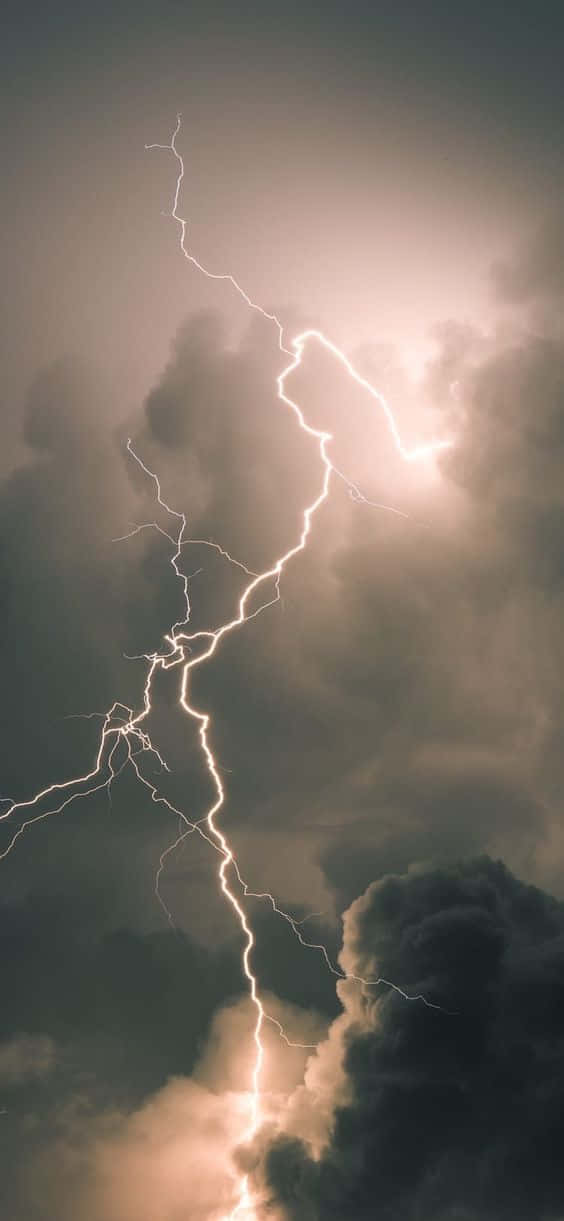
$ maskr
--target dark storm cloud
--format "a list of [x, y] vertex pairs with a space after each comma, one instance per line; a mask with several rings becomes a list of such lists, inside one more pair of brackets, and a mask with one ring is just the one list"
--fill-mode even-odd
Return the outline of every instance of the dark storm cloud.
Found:
[[364, 1017], [349, 1023], [345, 1063], [349, 1101], [337, 1107], [330, 1139], [319, 1160], [311, 1160], [303, 1143], [281, 1138], [267, 1156], [268, 1173], [285, 1215], [295, 1221], [348, 1217], [354, 1221], [378, 1215], [391, 1220], [426, 1217], [534, 1221], [562, 1216], [564, 1181], [561, 1165], [563, 1079], [561, 1023], [558, 1016], [564, 989], [564, 907], [549, 896], [516, 880], [501, 864], [483, 859], [456, 867], [383, 879], [369, 888], [344, 917], [346, 960], [360, 973], [398, 979], [411, 991], [424, 993], [454, 1012], [427, 1011], [392, 994], [366, 1003]]

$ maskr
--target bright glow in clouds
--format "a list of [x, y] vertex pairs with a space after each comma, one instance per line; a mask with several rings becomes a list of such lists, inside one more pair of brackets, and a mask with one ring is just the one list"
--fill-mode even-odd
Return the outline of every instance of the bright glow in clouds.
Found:
[[[280, 580], [293, 558], [307, 548], [315, 516], [329, 496], [332, 475], [343, 481], [355, 500], [366, 501], [361, 491], [329, 458], [330, 433], [310, 426], [300, 406], [287, 393], [287, 379], [303, 363], [308, 345], [320, 343], [370, 397], [384, 417], [396, 449], [407, 463], [427, 459], [450, 444], [438, 440], [409, 450], [404, 446], [392, 411], [381, 393], [357, 372], [343, 352], [318, 330], [303, 331], [286, 344], [281, 320], [254, 302], [231, 274], [208, 271], [186, 248], [187, 221], [177, 212], [185, 165], [175, 143], [180, 130], [180, 116], [169, 144], [147, 145], [173, 153], [178, 169], [171, 216], [179, 226], [181, 251], [186, 260], [208, 279], [228, 282], [249, 308], [259, 313], [274, 327], [285, 363], [277, 379], [278, 400], [295, 415], [297, 426], [317, 442], [321, 478], [316, 497], [304, 508], [299, 539], [264, 571], [255, 575], [219, 548], [228, 560], [242, 568], [250, 578], [233, 617], [214, 629], [189, 632], [190, 610], [188, 579], [179, 566], [183, 546], [188, 542], [186, 515], [166, 504], [158, 476], [147, 467], [128, 440], [128, 451], [154, 485], [158, 502], [171, 519], [170, 533], [152, 522], [136, 528], [132, 533], [153, 525], [172, 543], [171, 565], [183, 591], [185, 614], [165, 634], [166, 650], [147, 654], [143, 706], [136, 712], [116, 701], [103, 718], [99, 747], [92, 769], [81, 776], [48, 786], [29, 800], [10, 804], [1, 817], [2, 821], [20, 812], [25, 816], [2, 855], [6, 856], [26, 827], [66, 808], [71, 802], [110, 786], [118, 774], [129, 764], [156, 803], [162, 804], [182, 821], [183, 830], [161, 857], [156, 879], [156, 893], [162, 903], [158, 883], [169, 856], [187, 836], [196, 830], [219, 855], [218, 883], [239, 924], [244, 942], [242, 965], [254, 1011], [252, 1062], [245, 1115], [237, 1105], [235, 1128], [229, 1133], [229, 1146], [252, 1142], [267, 1115], [263, 1106], [262, 1078], [265, 1056], [264, 1023], [271, 1022], [289, 1046], [303, 1050], [315, 1044], [289, 1040], [279, 1020], [266, 1009], [252, 965], [254, 934], [246, 913], [245, 897], [264, 898], [290, 925], [301, 944], [322, 954], [329, 969], [348, 986], [370, 987], [382, 983], [398, 991], [407, 1000], [417, 1000], [435, 1008], [427, 997], [407, 995], [398, 985], [382, 979], [362, 979], [333, 965], [324, 947], [307, 942], [296, 920], [279, 909], [272, 894], [254, 892], [245, 884], [229, 841], [216, 820], [227, 798], [210, 741], [211, 715], [192, 704], [190, 689], [191, 672], [214, 656], [224, 638], [280, 600]], [[153, 679], [158, 671], [174, 668], [179, 670], [179, 706], [197, 728], [203, 760], [212, 785], [213, 800], [206, 814], [195, 823], [166, 799], [143, 773], [143, 757], [154, 756], [165, 770], [166, 762], [147, 732], [146, 723], [152, 708]], [[230, 1211], [220, 1214], [229, 1221], [252, 1221], [256, 1216], [256, 1202], [252, 1199], [249, 1176], [243, 1172], [230, 1184], [235, 1201]], [[167, 1174], [180, 1174], [187, 1145], [173, 1122], [166, 1144], [158, 1151], [167, 1164]], [[202, 1201], [202, 1217], [216, 1215], [209, 1200]], [[175, 1090], [174, 1084], [162, 1093], [161, 1102], [166, 1107]], [[220, 1121], [210, 1103], [209, 1121], [213, 1129]], [[153, 1104], [148, 1104], [137, 1123], [146, 1123]], [[131, 1178], [120, 1161], [120, 1175]], [[377, 505], [389, 511], [399, 512], [389, 506]], [[209, 1133], [202, 1138], [207, 1150]]]

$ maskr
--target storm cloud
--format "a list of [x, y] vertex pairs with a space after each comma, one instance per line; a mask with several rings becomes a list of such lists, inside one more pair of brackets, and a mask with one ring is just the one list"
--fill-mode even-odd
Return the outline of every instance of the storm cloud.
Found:
[[558, 1014], [564, 986], [564, 908], [559, 902], [514, 878], [502, 864], [485, 858], [456, 867], [390, 876], [370, 886], [345, 914], [342, 963], [369, 979], [381, 974], [445, 1007], [442, 1013], [405, 1000], [392, 992], [351, 1005], [343, 1039], [346, 1100], [337, 1104], [328, 1141], [317, 1160], [310, 1156], [306, 1144], [284, 1137], [267, 1154], [267, 1172], [284, 1216], [296, 1221], [346, 1217], [356, 1221], [378, 1214], [386, 1218], [517, 1218], [528, 1221], [560, 1217], [564, 1185], [559, 1154], [562, 1138], [562, 1032]]
[[[92, 768], [107, 707], [141, 708], [148, 660], [186, 609], [172, 566], [171, 520], [126, 439], [187, 524], [180, 557], [195, 631], [231, 618], [247, 578], [294, 544], [324, 475], [316, 445], [277, 398], [276, 379], [286, 362], [271, 322], [236, 293], [230, 276], [284, 324], [285, 342], [305, 327], [320, 327], [388, 399], [406, 445], [446, 437], [453, 445], [430, 462], [404, 463], [376, 404], [315, 338], [286, 386], [314, 426], [331, 431], [330, 455], [366, 500], [333, 475], [329, 499], [315, 519], [307, 550], [288, 564], [276, 603], [225, 639], [210, 663], [193, 672], [193, 700], [206, 712], [226, 799], [220, 818], [251, 891], [268, 891], [344, 974], [381, 975], [438, 1008], [337, 976], [260, 897], [246, 897], [259, 990], [297, 1048], [267, 1024], [262, 1130], [246, 1148], [252, 1024], [238, 928], [217, 884], [218, 855], [196, 832], [185, 837], [154, 884], [160, 858], [178, 834], [178, 819], [120, 764], [112, 786], [35, 823], [0, 861], [2, 978], [0, 1066], [1, 1177], [10, 1221], [216, 1221], [234, 1207], [241, 1168], [258, 1190], [257, 1219], [427, 1221], [560, 1221], [564, 1211], [561, 1154], [562, 847], [564, 611], [564, 261], [557, 202], [562, 192], [562, 13], [554, 3], [465, 9], [447, 3], [286, 5], [169, 3], [10, 6], [5, 42], [6, 220], [0, 467], [0, 663], [4, 708], [0, 810]], [[146, 726], [168, 767], [144, 752], [148, 779], [191, 820], [204, 816], [211, 793], [194, 723], [178, 712], [179, 669], [158, 672]], [[185, 172], [179, 199], [190, 249], [212, 276], [182, 258], [171, 213], [177, 164], [166, 146], [179, 110]], [[0, 821], [0, 855], [19, 828], [17, 812]]]

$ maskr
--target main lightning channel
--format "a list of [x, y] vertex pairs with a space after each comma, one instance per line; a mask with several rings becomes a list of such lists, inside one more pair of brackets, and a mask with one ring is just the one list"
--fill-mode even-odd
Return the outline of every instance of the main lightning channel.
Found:
[[[189, 671], [212, 657], [223, 637], [279, 599], [279, 582], [287, 563], [306, 548], [314, 515], [328, 498], [331, 475], [335, 474], [346, 484], [354, 500], [396, 512], [393, 508], [367, 501], [358, 487], [332, 463], [327, 450], [332, 434], [308, 424], [300, 406], [285, 392], [286, 379], [301, 365], [306, 345], [312, 340], [318, 342], [343, 366], [351, 379], [370, 395], [382, 411], [396, 448], [404, 460], [410, 462], [420, 460], [448, 447], [450, 442], [438, 440], [408, 450], [403, 444], [394, 415], [383, 395], [357, 371], [343, 351], [317, 329], [304, 330], [293, 338], [289, 348], [284, 341], [284, 327], [278, 316], [256, 303], [232, 274], [212, 271], [201, 263], [186, 245], [188, 220], [177, 212], [185, 171], [184, 158], [176, 146], [181, 124], [180, 113], [169, 144], [152, 143], [145, 146], [147, 150], [158, 149], [173, 153], [178, 167], [171, 217], [179, 227], [181, 252], [186, 261], [207, 278], [229, 283], [245, 304], [276, 327], [279, 350], [290, 360], [277, 378], [277, 396], [296, 416], [300, 429], [316, 440], [323, 470], [321, 488], [316, 498], [304, 511], [300, 539], [271, 568], [253, 578], [241, 595], [237, 616], [214, 631], [180, 635], [170, 643], [184, 642], [189, 645], [207, 639], [210, 645], [198, 657], [185, 663], [180, 702], [186, 713], [199, 722], [200, 741], [208, 769], [216, 788], [217, 798], [206, 819], [210, 835], [219, 843], [224, 855], [219, 871], [221, 889], [236, 913], [245, 937], [243, 964], [256, 1014], [254, 1033], [256, 1053], [252, 1077], [252, 1109], [247, 1141], [253, 1140], [260, 1123], [260, 1077], [265, 1054], [261, 1036], [265, 1015], [251, 961], [254, 937], [244, 911], [228, 883], [227, 870], [232, 863], [245, 896], [253, 894], [243, 881], [235, 858], [227, 839], [218, 828], [214, 818], [225, 802], [224, 790], [208, 737], [210, 717], [191, 705], [188, 698]], [[257, 589], [270, 580], [274, 581], [275, 597], [259, 606], [258, 610], [247, 614], [248, 602]], [[241, 1180], [240, 1200], [230, 1215], [230, 1221], [248, 1211], [250, 1206], [248, 1175]], [[308, 946], [292, 918], [280, 910], [270, 893], [256, 896], [270, 901], [274, 910], [288, 921], [301, 944]], [[322, 945], [310, 946], [321, 951], [330, 969], [338, 975]], [[398, 988], [399, 992], [408, 999], [413, 999]], [[417, 998], [429, 1004], [423, 996]]]
[[[299, 404], [286, 393], [286, 381], [302, 363], [306, 345], [315, 340], [343, 366], [348, 376], [368, 394], [382, 412], [396, 449], [406, 462], [415, 462], [447, 448], [451, 442], [440, 440], [409, 449], [404, 447], [395, 418], [384, 396], [354, 368], [347, 356], [319, 330], [305, 329], [286, 344], [281, 319], [254, 301], [231, 273], [210, 271], [193, 255], [186, 245], [188, 221], [177, 212], [186, 168], [176, 142], [182, 125], [179, 115], [169, 144], [147, 144], [146, 149], [161, 149], [174, 155], [178, 166], [171, 217], [179, 227], [180, 249], [185, 259], [208, 280], [228, 282], [249, 309], [257, 312], [277, 330], [279, 351], [288, 359], [276, 380], [278, 400], [293, 413], [301, 430], [317, 441], [322, 473], [318, 494], [303, 511], [299, 540], [263, 572], [254, 573], [214, 542], [188, 538], [186, 515], [171, 507], [163, 498], [159, 477], [144, 463], [128, 439], [127, 451], [154, 485], [158, 504], [176, 522], [176, 531], [165, 530], [156, 521], [134, 526], [122, 539], [155, 527], [173, 546], [170, 562], [182, 590], [184, 614], [165, 635], [166, 651], [141, 655], [147, 665], [142, 706], [138, 712], [116, 701], [104, 715], [98, 750], [91, 770], [70, 780], [49, 785], [27, 801], [12, 802], [0, 816], [0, 823], [17, 812], [29, 812], [0, 855], [2, 861], [29, 826], [63, 810], [73, 801], [111, 787], [118, 775], [130, 764], [139, 782], [148, 789], [152, 800], [181, 820], [182, 828], [173, 843], [161, 855], [154, 888], [171, 924], [173, 920], [158, 887], [168, 858], [188, 836], [197, 831], [220, 856], [218, 878], [221, 891], [238, 919], [243, 938], [242, 966], [255, 1012], [253, 1035], [255, 1051], [251, 1076], [249, 1124], [241, 1139], [248, 1143], [257, 1135], [261, 1122], [261, 1076], [265, 1054], [262, 1036], [265, 1021], [272, 1022], [289, 1046], [308, 1048], [313, 1045], [290, 1042], [279, 1021], [265, 1011], [251, 961], [256, 939], [244, 908], [228, 878], [232, 868], [242, 896], [268, 900], [274, 911], [288, 922], [302, 946], [321, 952], [329, 969], [340, 979], [354, 979], [365, 988], [384, 983], [407, 1000], [418, 1000], [433, 1008], [440, 1008], [422, 995], [411, 995], [384, 978], [368, 980], [347, 973], [333, 964], [324, 946], [304, 939], [299, 922], [279, 907], [271, 893], [252, 891], [244, 880], [230, 843], [216, 821], [226, 799], [218, 764], [210, 744], [211, 715], [195, 707], [190, 698], [190, 673], [213, 657], [223, 638], [280, 600], [280, 579], [291, 560], [306, 549], [315, 516], [328, 497], [332, 475], [344, 482], [354, 500], [404, 516], [398, 509], [368, 501], [358, 487], [332, 462], [327, 449], [333, 435], [308, 423]], [[206, 814], [195, 822], [167, 799], [143, 773], [140, 761], [149, 754], [164, 772], [169, 770], [162, 754], [153, 743], [144, 725], [152, 709], [153, 680], [157, 672], [178, 667], [181, 672], [179, 706], [196, 723], [202, 755], [216, 796]], [[189, 632], [190, 614], [189, 578], [179, 566], [184, 547], [196, 542], [211, 547], [250, 578], [239, 600], [237, 614], [214, 630]], [[255, 1215], [248, 1174], [238, 1180], [238, 1199], [226, 1221], [254, 1221]], [[56, 799], [46, 811], [42, 807], [46, 800]], [[262, 596], [257, 607], [252, 602], [257, 592]], [[195, 644], [203, 646], [197, 655], [192, 655]]]
[[[288, 921], [302, 945], [319, 950], [333, 974], [344, 975], [331, 962], [324, 946], [306, 942], [295, 921], [278, 907], [272, 895], [252, 893], [242, 879], [237, 863], [224, 836], [218, 831], [214, 819], [224, 801], [224, 791], [208, 740], [209, 717], [197, 712], [190, 704], [187, 697], [189, 670], [213, 655], [222, 637], [249, 618], [246, 612], [249, 599], [260, 585], [274, 577], [277, 598], [281, 575], [287, 563], [307, 546], [313, 516], [328, 497], [331, 475], [334, 474], [346, 484], [354, 500], [397, 513], [393, 507], [368, 502], [357, 486], [332, 463], [326, 448], [333, 437], [329, 432], [313, 428], [307, 421], [300, 407], [286, 392], [285, 381], [301, 365], [306, 345], [312, 340], [317, 341], [339, 361], [353, 381], [366, 391], [382, 410], [394, 443], [402, 458], [409, 462], [420, 460], [449, 447], [450, 441], [440, 440], [409, 449], [404, 446], [393, 412], [383, 395], [357, 371], [343, 351], [317, 329], [308, 329], [295, 336], [289, 348], [284, 341], [284, 327], [278, 316], [256, 303], [231, 273], [215, 272], [204, 266], [186, 246], [188, 222], [178, 211], [185, 170], [184, 159], [176, 144], [181, 126], [180, 113], [169, 144], [152, 143], [145, 146], [147, 150], [160, 149], [174, 154], [178, 169], [170, 217], [179, 225], [181, 252], [186, 261], [207, 278], [229, 283], [245, 304], [276, 327], [279, 350], [290, 360], [277, 378], [277, 396], [296, 416], [300, 429], [316, 439], [323, 468], [322, 487], [316, 499], [304, 511], [302, 532], [298, 543], [281, 557], [272, 568], [253, 578], [240, 599], [238, 616], [212, 633], [197, 633], [185, 637], [187, 644], [208, 637], [210, 641], [209, 648], [202, 655], [185, 666], [181, 702], [186, 712], [200, 720], [200, 736], [207, 763], [218, 793], [217, 802], [208, 815], [208, 826], [213, 835], [218, 838], [226, 854], [220, 868], [221, 888], [236, 911], [247, 939], [244, 954], [244, 967], [257, 1013], [254, 1035], [257, 1051], [253, 1073], [253, 1109], [248, 1139], [252, 1139], [259, 1126], [259, 1084], [264, 1052], [260, 1036], [264, 1020], [264, 1013], [249, 959], [255, 941], [242, 909], [228, 886], [225, 873], [232, 862], [244, 894], [268, 899], [275, 911]], [[240, 1201], [231, 1215], [232, 1220], [248, 1207], [248, 1181], [246, 1177], [242, 1180]], [[406, 999], [419, 999], [430, 1005], [424, 996], [411, 997], [389, 981], [380, 980], [399, 991]], [[364, 985], [375, 981], [358, 980]], [[264, 609], [271, 603], [265, 603], [258, 610]]]

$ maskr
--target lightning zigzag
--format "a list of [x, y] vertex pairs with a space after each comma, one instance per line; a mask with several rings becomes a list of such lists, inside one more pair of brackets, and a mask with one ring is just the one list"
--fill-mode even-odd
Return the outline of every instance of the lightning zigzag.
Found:
[[[265, 1057], [262, 1032], [265, 1021], [272, 1022], [288, 1045], [307, 1048], [315, 1045], [292, 1043], [278, 1020], [265, 1011], [252, 965], [254, 935], [243, 904], [247, 897], [265, 900], [288, 923], [301, 945], [321, 953], [329, 970], [340, 979], [352, 979], [365, 988], [383, 984], [397, 991], [404, 999], [439, 1008], [422, 995], [411, 995], [384, 978], [369, 980], [346, 973], [331, 961], [325, 946], [306, 940], [301, 930], [302, 923], [280, 908], [272, 894], [253, 890], [246, 884], [231, 846], [216, 819], [225, 802], [225, 791], [210, 741], [211, 715], [192, 704], [190, 697], [190, 673], [214, 656], [223, 639], [280, 600], [280, 580], [290, 561], [307, 547], [314, 517], [328, 497], [332, 475], [344, 482], [353, 499], [406, 517], [396, 508], [367, 501], [358, 487], [332, 463], [327, 450], [332, 434], [309, 425], [299, 405], [286, 392], [286, 380], [302, 363], [306, 346], [313, 340], [323, 346], [344, 367], [350, 378], [369, 394], [383, 415], [395, 446], [404, 460], [414, 462], [448, 447], [449, 441], [436, 441], [411, 449], [405, 449], [393, 413], [384, 397], [356, 370], [344, 353], [319, 330], [304, 330], [285, 345], [283, 325], [277, 316], [255, 303], [231, 273], [216, 273], [203, 266], [186, 246], [188, 221], [177, 212], [186, 167], [176, 144], [182, 123], [179, 115], [169, 144], [148, 144], [146, 149], [161, 149], [173, 154], [178, 167], [171, 216], [180, 229], [180, 249], [185, 259], [208, 279], [227, 282], [250, 309], [257, 312], [276, 329], [280, 353], [288, 360], [277, 378], [277, 398], [294, 414], [299, 428], [317, 441], [322, 478], [316, 498], [303, 511], [302, 528], [297, 542], [262, 573], [253, 573], [216, 543], [186, 537], [187, 517], [164, 501], [158, 476], [149, 469], [128, 440], [126, 449], [155, 487], [157, 502], [177, 528], [166, 530], [155, 521], [135, 525], [123, 539], [153, 527], [173, 545], [170, 563], [183, 592], [184, 617], [172, 625], [165, 638], [166, 650], [143, 655], [147, 666], [142, 706], [137, 712], [117, 701], [102, 715], [102, 729], [93, 767], [81, 776], [48, 785], [29, 800], [10, 802], [0, 817], [0, 823], [20, 812], [25, 817], [0, 856], [5, 858], [28, 827], [103, 789], [110, 791], [113, 781], [129, 764], [155, 803], [162, 805], [181, 820], [181, 831], [161, 856], [155, 880], [155, 892], [171, 923], [173, 919], [162, 897], [159, 883], [168, 858], [186, 837], [196, 831], [219, 856], [218, 879], [222, 893], [237, 918], [243, 937], [242, 967], [255, 1011], [254, 1038], [255, 1049], [250, 1090], [249, 1124], [240, 1141], [251, 1142], [261, 1124], [261, 1073]], [[154, 756], [163, 770], [169, 768], [144, 726], [152, 707], [153, 680], [157, 672], [178, 667], [180, 678], [179, 707], [196, 724], [203, 758], [215, 796], [205, 815], [195, 822], [160, 793], [141, 768], [144, 756]], [[240, 597], [236, 615], [213, 630], [189, 631], [190, 616], [189, 579], [179, 566], [184, 546], [196, 542], [212, 547], [251, 578]], [[226, 1221], [255, 1217], [248, 1175], [241, 1175], [237, 1183], [237, 1201]], [[261, 600], [253, 609], [253, 598], [258, 592]], [[202, 646], [196, 655], [192, 652], [195, 644]]]

